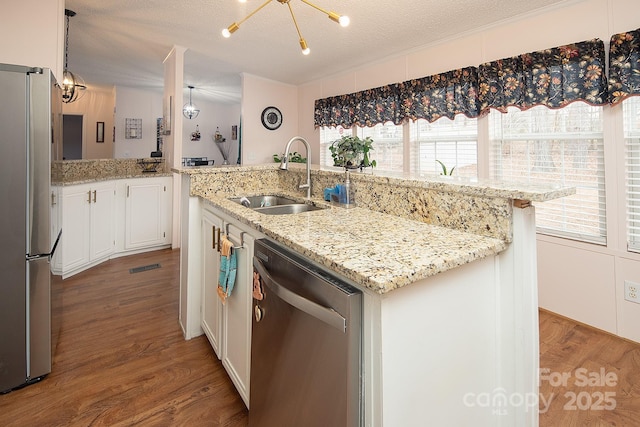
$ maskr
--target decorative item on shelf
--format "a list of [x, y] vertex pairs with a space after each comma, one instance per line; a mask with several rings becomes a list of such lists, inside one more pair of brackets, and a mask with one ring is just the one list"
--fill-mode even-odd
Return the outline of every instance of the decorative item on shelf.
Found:
[[65, 59], [62, 84], [62, 102], [67, 103], [71, 103], [81, 98], [86, 88], [84, 80], [79, 76], [68, 70], [69, 33], [69, 19], [77, 14], [73, 10], [65, 9], [66, 22], [65, 35]]
[[[303, 157], [300, 153], [296, 152], [291, 152], [288, 157], [288, 161], [290, 162], [297, 163], [305, 163], [307, 162], [307, 158]], [[280, 163], [282, 158], [284, 155], [284, 153], [280, 154], [273, 154], [273, 159], [275, 163]]]
[[373, 140], [369, 137], [361, 139], [357, 136], [344, 135], [339, 139], [332, 142], [329, 148], [334, 162], [334, 166], [343, 167], [346, 169], [359, 169], [361, 170], [365, 167], [375, 167], [377, 164], [375, 160], [370, 160], [369, 153], [372, 149]]
[[436, 159], [436, 162], [440, 164], [442, 171], [440, 174], [441, 175], [448, 176], [452, 176], [455, 169], [455, 166], [448, 170], [444, 163], [439, 160]]
[[201, 134], [199, 130], [199, 126], [197, 124], [196, 129], [196, 131], [192, 132], [191, 135], [191, 141], [200, 141], [201, 137]]
[[[320, 11], [328, 16], [328, 18], [344, 27], [348, 26], [350, 22], [349, 16], [340, 15], [335, 12], [326, 10], [318, 6], [307, 0], [300, 0], [304, 3]], [[286, 4], [289, 9], [293, 22], [299, 38], [299, 44], [303, 54], [307, 55], [311, 52], [306, 41], [303, 37], [298, 26], [298, 24], [291, 5], [291, 0], [276, 0], [282, 4]], [[222, 30], [223, 37], [228, 38], [236, 31], [238, 30], [240, 25], [260, 10], [273, 1], [274, 0], [266, 0], [265, 2], [244, 18], [238, 22], [234, 22], [228, 27]]]
[[125, 139], [142, 139], [142, 119], [125, 118]]
[[212, 139], [223, 157], [223, 165], [230, 165], [228, 158], [230, 153], [230, 149], [232, 144], [230, 140], [228, 143], [219, 131], [219, 127], [217, 127], [214, 135], [212, 135]]
[[145, 173], [152, 173], [157, 172], [157, 169], [160, 164], [163, 163], [163, 159], [159, 158], [155, 158], [151, 159], [139, 159], [137, 160], [137, 164], [142, 168], [142, 172]]
[[194, 119], [198, 117], [200, 111], [192, 102], [192, 91], [195, 87], [190, 85], [188, 86], [189, 90], [189, 103], [185, 104], [183, 108], [183, 114], [186, 118], [190, 119]]

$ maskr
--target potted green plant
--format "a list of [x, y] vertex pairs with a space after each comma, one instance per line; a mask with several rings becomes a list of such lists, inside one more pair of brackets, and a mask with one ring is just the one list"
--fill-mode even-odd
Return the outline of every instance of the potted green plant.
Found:
[[334, 162], [334, 166], [356, 169], [357, 168], [372, 167], [376, 167], [376, 161], [369, 158], [369, 153], [372, 149], [373, 140], [369, 137], [361, 139], [357, 136], [344, 136], [332, 142], [329, 148]]

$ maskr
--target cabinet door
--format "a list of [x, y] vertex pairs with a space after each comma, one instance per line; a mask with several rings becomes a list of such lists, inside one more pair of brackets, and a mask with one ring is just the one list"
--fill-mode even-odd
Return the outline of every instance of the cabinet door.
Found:
[[222, 304], [217, 294], [217, 287], [219, 274], [220, 258], [217, 248], [218, 234], [222, 227], [222, 220], [206, 211], [203, 211], [202, 220], [203, 245], [202, 249], [203, 257], [202, 297], [201, 308], [202, 317], [201, 324], [203, 330], [215, 352], [219, 359], [221, 358], [222, 314]]
[[107, 257], [113, 253], [115, 245], [115, 229], [114, 225], [115, 211], [115, 185], [112, 181], [102, 184], [94, 185], [91, 190], [91, 228], [90, 251], [90, 260], [92, 261]]
[[62, 267], [63, 271], [69, 271], [83, 266], [89, 262], [90, 226], [90, 213], [91, 189], [89, 185], [79, 185], [62, 188], [62, 235], [60, 245], [62, 245]]
[[125, 208], [126, 213], [125, 226], [125, 249], [145, 248], [164, 244], [167, 233], [163, 229], [163, 216], [166, 187], [161, 179], [140, 179], [128, 181]]
[[252, 263], [254, 238], [230, 224], [229, 229], [229, 237], [237, 247], [243, 242], [242, 249], [236, 249], [237, 261], [237, 274], [234, 288], [223, 307], [223, 351], [222, 362], [247, 407], [249, 407], [249, 390], [251, 342], [252, 308], [252, 286], [253, 272]]

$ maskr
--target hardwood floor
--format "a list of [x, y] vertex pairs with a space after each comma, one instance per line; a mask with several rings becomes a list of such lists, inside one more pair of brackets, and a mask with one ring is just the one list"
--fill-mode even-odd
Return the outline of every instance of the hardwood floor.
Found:
[[[159, 426], [246, 426], [248, 412], [204, 336], [185, 342], [178, 321], [179, 281], [179, 251], [163, 250], [109, 261], [64, 281], [62, 328], [51, 374], [41, 382], [0, 396], [0, 426], [128, 426], [132, 425]], [[129, 268], [160, 263], [162, 268], [131, 274]]]
[[[179, 251], [164, 250], [112, 260], [64, 281], [62, 327], [52, 373], [42, 382], [0, 396], [0, 426], [221, 426], [247, 426], [247, 410], [204, 336], [185, 342], [178, 323], [179, 277]], [[540, 426], [638, 426], [640, 418], [640, 346], [541, 310], [540, 314], [541, 368], [548, 369], [541, 383]], [[161, 263], [161, 268], [130, 274], [129, 268]]]
[[540, 315], [540, 364], [541, 370], [540, 393], [540, 426], [640, 426], [640, 345], [541, 310]]

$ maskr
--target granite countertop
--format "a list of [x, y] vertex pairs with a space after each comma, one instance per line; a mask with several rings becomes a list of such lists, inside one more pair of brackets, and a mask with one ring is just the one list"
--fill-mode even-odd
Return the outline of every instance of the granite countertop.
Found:
[[[325, 209], [286, 215], [264, 215], [229, 200], [225, 197], [209, 196], [204, 199], [207, 203], [316, 262], [379, 294], [385, 293], [439, 273], [503, 251], [508, 245], [504, 241], [406, 219], [357, 207], [348, 209], [331, 205], [321, 200], [311, 199], [312, 204], [325, 206]], [[302, 201], [301, 196], [279, 191], [277, 194]]]
[[134, 173], [126, 173], [108, 176], [103, 176], [88, 178], [77, 178], [58, 180], [52, 180], [51, 184], [55, 186], [65, 186], [78, 185], [106, 181], [110, 180], [125, 179], [150, 178], [161, 177], [170, 177], [174, 174], [170, 172], [155, 172], [146, 173], [140, 172]]

